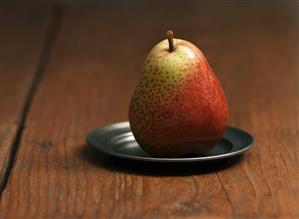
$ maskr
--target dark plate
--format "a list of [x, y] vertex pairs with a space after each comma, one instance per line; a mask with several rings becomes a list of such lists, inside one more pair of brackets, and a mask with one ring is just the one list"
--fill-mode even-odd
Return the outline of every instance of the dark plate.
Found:
[[217, 160], [234, 156], [242, 153], [250, 148], [254, 141], [254, 138], [248, 133], [240, 129], [232, 127], [227, 127], [224, 135], [222, 139], [215, 147], [205, 154], [201, 156], [192, 157], [172, 158], [168, 158], [154, 157], [145, 152], [138, 144], [135, 139], [130, 129], [129, 122], [119, 122], [121, 123], [116, 123], [100, 128], [94, 130], [87, 136], [87, 140], [88, 144], [92, 146], [96, 149], [107, 154], [117, 157], [129, 159], [134, 160], [158, 162], [185, 162], [206, 161]]

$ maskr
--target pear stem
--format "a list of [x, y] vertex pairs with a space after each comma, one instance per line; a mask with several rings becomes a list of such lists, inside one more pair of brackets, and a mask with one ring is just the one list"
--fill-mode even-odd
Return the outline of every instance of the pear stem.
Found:
[[173, 31], [169, 30], [168, 32], [167, 30], [167, 37], [169, 44], [169, 52], [172, 52], [174, 49], [174, 41], [173, 40], [174, 36]]

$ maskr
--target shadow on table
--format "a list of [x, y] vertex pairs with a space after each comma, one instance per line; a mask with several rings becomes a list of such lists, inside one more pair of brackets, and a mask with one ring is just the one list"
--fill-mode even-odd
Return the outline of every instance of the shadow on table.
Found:
[[79, 148], [78, 155], [83, 159], [94, 165], [107, 169], [111, 171], [120, 172], [131, 173], [140, 175], [157, 176], [184, 176], [196, 174], [203, 174], [220, 171], [236, 164], [244, 157], [241, 155], [230, 158], [224, 159], [217, 161], [202, 162], [184, 163], [157, 163], [141, 161], [128, 160], [119, 158], [115, 158], [102, 153], [98, 151], [87, 145], [83, 145], [83, 146]]

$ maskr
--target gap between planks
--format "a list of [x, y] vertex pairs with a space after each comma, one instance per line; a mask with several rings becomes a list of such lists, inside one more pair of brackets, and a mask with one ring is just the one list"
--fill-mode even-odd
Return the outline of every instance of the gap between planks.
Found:
[[30, 87], [25, 99], [20, 117], [20, 121], [18, 125], [16, 133], [12, 144], [7, 167], [5, 171], [3, 179], [0, 183], [0, 198], [8, 182], [15, 160], [17, 152], [22, 136], [25, 127], [26, 119], [29, 110], [40, 83], [52, 49], [54, 45], [61, 26], [61, 24], [67, 8], [65, 4], [58, 3], [54, 5], [53, 4], [50, 14], [47, 28], [39, 58], [34, 75], [32, 79]]

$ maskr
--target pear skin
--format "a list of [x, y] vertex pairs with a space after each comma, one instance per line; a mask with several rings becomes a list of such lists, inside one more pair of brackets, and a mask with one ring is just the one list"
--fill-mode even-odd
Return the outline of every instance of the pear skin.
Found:
[[136, 140], [142, 148], [153, 156], [162, 157], [178, 157], [190, 154], [202, 154], [213, 148], [222, 137], [228, 121], [228, 110], [227, 101], [222, 87], [220, 83], [202, 52], [196, 46], [189, 42], [181, 39], [173, 39], [171, 32], [168, 36], [168, 40], [164, 40], [156, 45], [150, 52], [145, 61], [139, 81], [132, 97], [129, 109], [129, 120], [131, 129]]

